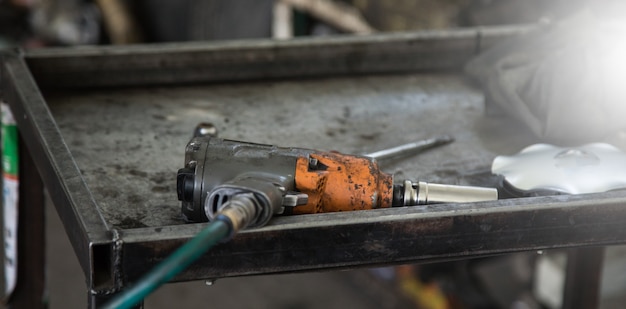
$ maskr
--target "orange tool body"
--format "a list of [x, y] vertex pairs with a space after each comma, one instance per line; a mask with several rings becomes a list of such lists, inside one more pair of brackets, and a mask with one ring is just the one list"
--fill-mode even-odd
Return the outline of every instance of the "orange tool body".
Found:
[[341, 154], [332, 152], [328, 153], [314, 153], [309, 156], [318, 162], [317, 167], [310, 165], [310, 159], [299, 157], [296, 164], [295, 183], [295, 189], [308, 195], [308, 204], [293, 208], [293, 214], [298, 214], [363, 210], [378, 208], [387, 208], [392, 206], [393, 188], [393, 176], [380, 171], [377, 161], [370, 158]]

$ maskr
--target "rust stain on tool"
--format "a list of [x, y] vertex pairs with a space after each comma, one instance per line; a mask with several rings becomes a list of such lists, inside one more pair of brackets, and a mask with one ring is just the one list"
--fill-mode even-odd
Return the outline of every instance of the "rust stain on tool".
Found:
[[376, 161], [369, 158], [337, 153], [312, 153], [309, 158], [302, 157], [297, 159], [295, 178], [297, 190], [308, 195], [308, 204], [294, 208], [293, 213], [298, 214], [361, 210], [392, 207], [393, 180], [391, 175], [381, 172]]

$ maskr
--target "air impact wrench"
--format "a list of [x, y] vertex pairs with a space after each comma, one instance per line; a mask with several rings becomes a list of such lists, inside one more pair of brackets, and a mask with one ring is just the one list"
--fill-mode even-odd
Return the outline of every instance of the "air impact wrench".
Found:
[[392, 175], [382, 172], [375, 157], [352, 155], [301, 148], [288, 148], [222, 139], [208, 135], [197, 134], [186, 146], [185, 167], [177, 171], [177, 197], [182, 203], [182, 215], [187, 222], [203, 222], [212, 220], [221, 215], [226, 215], [237, 229], [263, 226], [276, 214], [303, 214], [363, 210], [434, 203], [461, 202], [473, 202], [497, 199], [497, 190], [489, 188], [433, 184], [406, 180], [396, 185]]

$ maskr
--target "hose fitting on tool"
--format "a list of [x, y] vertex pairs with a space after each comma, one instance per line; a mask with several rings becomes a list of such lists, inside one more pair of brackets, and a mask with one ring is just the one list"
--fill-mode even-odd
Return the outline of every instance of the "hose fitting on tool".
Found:
[[252, 193], [242, 194], [234, 195], [231, 200], [225, 203], [216, 215], [215, 220], [219, 220], [224, 221], [230, 225], [230, 234], [228, 238], [229, 239], [241, 230], [248, 226], [257, 219], [261, 207]]

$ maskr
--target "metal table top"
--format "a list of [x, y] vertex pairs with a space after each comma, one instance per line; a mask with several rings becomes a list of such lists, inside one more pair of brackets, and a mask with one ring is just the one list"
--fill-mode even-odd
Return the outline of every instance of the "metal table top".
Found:
[[[176, 198], [175, 171], [183, 166], [184, 150], [196, 123], [209, 122], [217, 125], [220, 137], [261, 143], [339, 151], [346, 153], [365, 153], [442, 134], [449, 134], [457, 138], [453, 144], [432, 150], [415, 157], [383, 163], [386, 171], [395, 173], [398, 180], [409, 178], [439, 183], [480, 185], [489, 174], [491, 160], [499, 153], [512, 153], [527, 145], [530, 139], [512, 128], [506, 123], [494, 124], [492, 128], [486, 128], [484, 123], [496, 120], [484, 116], [483, 99], [480, 92], [466, 83], [460, 75], [431, 73], [393, 76], [370, 76], [228, 85], [208, 85], [66, 92], [47, 96], [47, 101], [72, 154], [106, 221], [116, 228], [124, 229], [182, 224], [180, 205]], [[503, 129], [509, 129], [509, 134], [502, 134]]]
[[[538, 140], [509, 119], [485, 116], [483, 95], [459, 73], [464, 63], [482, 49], [499, 39], [520, 32], [520, 28], [481, 28], [423, 33], [297, 40], [286, 42], [254, 41], [207, 44], [203, 43], [42, 50], [23, 53], [10, 51], [2, 53], [0, 72], [2, 98], [11, 105], [24, 138], [69, 235], [94, 295], [113, 293], [155, 265], [202, 228], [204, 224], [183, 224], [175, 194], [175, 171], [183, 165], [184, 147], [198, 121], [211, 122], [218, 126], [221, 137], [271, 144], [363, 153], [442, 134], [454, 135], [456, 142], [410, 158], [387, 163], [383, 168], [397, 177], [452, 184], [489, 185], [495, 181], [488, 168], [497, 154], [511, 154]], [[189, 280], [258, 274], [345, 268], [472, 257], [548, 248], [626, 243], [626, 192], [513, 199], [479, 203], [439, 205], [274, 218], [265, 228], [244, 232], [228, 243], [217, 246], [174, 280]]]

